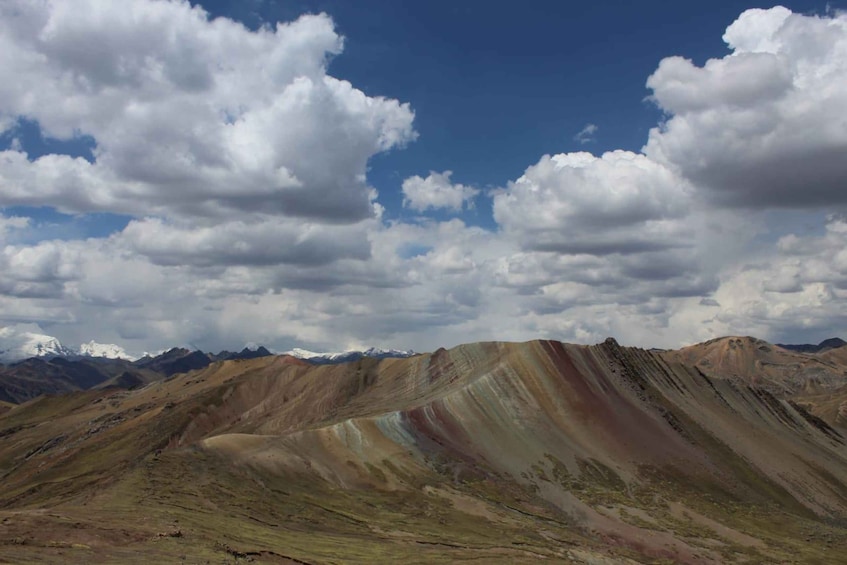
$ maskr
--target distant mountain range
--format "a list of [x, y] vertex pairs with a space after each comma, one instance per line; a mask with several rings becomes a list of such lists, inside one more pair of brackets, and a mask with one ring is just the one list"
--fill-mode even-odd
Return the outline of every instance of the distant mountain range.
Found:
[[358, 360], [366, 357], [379, 359], [388, 358], [403, 358], [410, 357], [417, 354], [411, 350], [382, 349], [373, 347], [365, 350], [352, 350], [344, 352], [337, 352], [319, 353], [297, 348], [287, 352], [284, 354], [307, 361], [313, 364], [332, 364], [341, 363]]
[[[132, 356], [121, 346], [114, 344], [104, 344], [93, 341], [81, 344], [78, 348], [66, 347], [55, 337], [35, 332], [3, 332], [4, 328], [0, 328], [0, 363], [13, 363], [32, 358], [49, 358], [61, 357], [71, 359], [88, 358], [120, 359], [147, 365], [155, 359], [157, 363], [167, 363], [181, 359], [176, 364], [189, 370], [205, 366], [212, 361], [234, 359], [250, 359], [274, 354], [263, 346], [251, 348], [246, 347], [239, 352], [223, 351], [216, 354], [180, 348], [173, 348], [153, 357], [147, 354], [140, 358]], [[363, 350], [350, 350], [343, 352], [315, 352], [299, 348], [282, 353], [317, 364], [326, 364], [339, 363], [369, 357], [375, 358], [406, 357], [412, 356], [416, 352], [409, 350], [383, 349], [371, 347]], [[190, 355], [192, 359], [183, 359]]]
[[[17, 345], [0, 352], [14, 361], [5, 365], [0, 364], [0, 401], [20, 403], [45, 394], [60, 394], [75, 391], [112, 387], [131, 389], [178, 374], [205, 368], [214, 362], [253, 359], [274, 355], [266, 347], [244, 348], [239, 352], [225, 351], [210, 353], [182, 348], [173, 348], [155, 356], [146, 355], [139, 359], [132, 359], [120, 346], [90, 341], [76, 350], [65, 347], [54, 337], [31, 333], [22, 336]], [[286, 354], [316, 365], [337, 364], [364, 358], [410, 357], [414, 352], [371, 348], [366, 350], [337, 353], [317, 353], [298, 348]], [[21, 360], [21, 355], [29, 355]]]
[[797, 345], [787, 344], [777, 344], [778, 346], [789, 350], [807, 353], [817, 353], [842, 347], [847, 344], [843, 339], [836, 337], [827, 339], [816, 345], [812, 344], [801, 344]]
[[272, 355], [270, 351], [263, 347], [252, 349], [245, 348], [239, 352], [224, 351], [214, 354], [179, 348], [174, 348], [154, 357], [148, 356], [132, 361], [120, 358], [108, 358], [104, 356], [83, 356], [73, 353], [55, 354], [64, 350], [61, 346], [41, 349], [49, 353], [15, 362], [5, 366], [0, 365], [0, 401], [19, 403], [44, 394], [59, 394], [73, 391], [113, 387], [131, 389], [178, 374], [204, 368], [217, 361], [251, 359]]

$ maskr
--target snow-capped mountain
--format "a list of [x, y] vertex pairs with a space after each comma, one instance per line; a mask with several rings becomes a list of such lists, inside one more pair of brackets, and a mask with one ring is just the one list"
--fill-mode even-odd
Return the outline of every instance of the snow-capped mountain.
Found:
[[371, 347], [365, 350], [351, 350], [343, 352], [324, 352], [320, 353], [307, 350], [300, 348], [295, 348], [290, 351], [283, 353], [315, 364], [330, 364], [341, 363], [360, 359], [364, 357], [379, 358], [401, 358], [410, 357], [417, 354], [411, 350], [384, 349]]
[[87, 343], [84, 343], [79, 347], [78, 354], [84, 357], [93, 357], [115, 359], [123, 359], [132, 361], [136, 359], [127, 353], [122, 347], [114, 344], [104, 344], [98, 343], [93, 340]]
[[32, 324], [21, 324], [14, 326], [0, 327], [0, 362], [9, 363], [35, 357], [49, 358], [58, 357], [66, 357], [70, 358], [87, 357], [132, 360], [136, 359], [127, 353], [122, 347], [114, 344], [103, 344], [92, 341], [84, 343], [77, 348], [66, 347], [56, 337], [44, 334], [42, 329]]
[[[30, 324], [16, 326], [0, 327], [0, 362], [9, 363], [35, 357], [99, 358], [120, 359], [135, 362], [140, 358], [131, 355], [121, 346], [114, 344], [103, 344], [92, 340], [73, 349], [65, 346], [55, 337], [44, 334], [38, 326]], [[364, 357], [375, 358], [401, 358], [413, 356], [416, 352], [409, 350], [385, 349], [373, 347], [363, 350], [351, 350], [340, 352], [313, 352], [299, 347], [284, 353], [314, 364], [334, 364], [357, 360]], [[204, 358], [208, 362], [216, 360], [237, 359], [249, 359], [273, 354], [267, 349], [250, 342], [241, 352], [224, 351], [216, 355], [203, 353], [199, 351], [178, 350], [181, 356], [193, 353]]]
[[34, 357], [53, 357], [60, 356], [64, 357], [74, 355], [74, 351], [66, 347], [56, 338], [48, 335], [27, 331], [20, 332], [8, 327], [0, 329], [0, 360], [8, 362]]

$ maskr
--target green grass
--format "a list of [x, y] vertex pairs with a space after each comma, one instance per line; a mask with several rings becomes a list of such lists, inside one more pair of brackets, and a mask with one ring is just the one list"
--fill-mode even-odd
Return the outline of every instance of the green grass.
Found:
[[[522, 560], [529, 562], [532, 555], [561, 556], [561, 546], [536, 533], [540, 522], [520, 512], [512, 512], [514, 524], [497, 524], [457, 510], [450, 501], [417, 488], [392, 491], [375, 489], [343, 490], [317, 479], [293, 474], [264, 474], [246, 467], [233, 468], [217, 456], [193, 448], [164, 453], [155, 462], [152, 458], [111, 489], [98, 503], [99, 511], [112, 516], [112, 521], [131, 515], [144, 516], [150, 527], [164, 529], [177, 524], [185, 537], [169, 539], [167, 543], [196, 555], [220, 554], [223, 546], [244, 553], [274, 552], [312, 563], [355, 562], [386, 562], [431, 563], [483, 557], [489, 562]], [[527, 495], [515, 484], [511, 493], [480, 482], [465, 488], [471, 494], [488, 496], [494, 508], [523, 504], [518, 497]], [[434, 473], [418, 480], [437, 485], [443, 479]], [[559, 537], [588, 542], [565, 529]], [[159, 540], [156, 551], [167, 549]]]

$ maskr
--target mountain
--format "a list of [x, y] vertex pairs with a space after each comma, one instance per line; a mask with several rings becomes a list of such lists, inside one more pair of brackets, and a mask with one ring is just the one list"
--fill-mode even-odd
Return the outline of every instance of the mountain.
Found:
[[144, 357], [135, 362], [135, 366], [155, 371], [169, 377], [175, 374], [188, 372], [204, 368], [217, 361], [254, 359], [274, 355], [262, 345], [254, 349], [246, 347], [239, 352], [222, 351], [216, 354], [181, 348], [173, 348], [155, 357]]
[[121, 347], [114, 344], [100, 344], [93, 340], [81, 345], [78, 350], [78, 355], [85, 357], [93, 357], [115, 359], [126, 359], [131, 361], [135, 360]]
[[840, 338], [837, 337], [824, 340], [819, 345], [807, 344], [794, 345], [790, 344], [778, 344], [778, 346], [788, 350], [806, 353], [817, 353], [842, 347], [847, 344], [845, 341]]
[[683, 363], [696, 369], [713, 378], [728, 379], [739, 384], [758, 386], [778, 395], [790, 394], [806, 390], [831, 389], [844, 384], [844, 366], [824, 356], [807, 354], [796, 350], [789, 350], [752, 337], [731, 336], [719, 338], [677, 350], [660, 353], [667, 359]]
[[[252, 560], [261, 563], [411, 562], [592, 563], [847, 563], [847, 445], [843, 433], [791, 397], [787, 385], [779, 396], [748, 381], [752, 368], [783, 359], [773, 346], [750, 338], [729, 338], [680, 353], [624, 348], [612, 340], [590, 347], [548, 341], [470, 344], [405, 358], [362, 358], [352, 362], [315, 366], [286, 355], [217, 363], [134, 390], [97, 389], [35, 399], [0, 415], [0, 521], [4, 528], [3, 557], [10, 562], [128, 562], [143, 554], [145, 562], [174, 562], [185, 556], [196, 562]], [[738, 374], [718, 375], [722, 363]], [[696, 364], [709, 358], [711, 375]]]
[[133, 375], [137, 382], [149, 382], [164, 376], [133, 367], [128, 361], [107, 359], [85, 358], [70, 359], [62, 357], [45, 358], [34, 357], [5, 366], [0, 366], [0, 400], [15, 403], [22, 403], [45, 394], [53, 395], [84, 390], [99, 386], [117, 376], [126, 373]]
[[74, 351], [64, 346], [54, 337], [34, 332], [15, 332], [8, 328], [0, 328], [0, 361], [9, 362], [34, 357], [43, 357], [66, 356], [74, 355]]
[[255, 348], [244, 347], [240, 352], [235, 352], [223, 351], [213, 356], [212, 357], [216, 360], [239, 360], [255, 359], [272, 355], [274, 354], [263, 346], [259, 346]]
[[31, 331], [20, 331], [12, 327], [0, 328], [0, 362], [11, 363], [31, 358], [43, 358], [64, 357], [68, 358], [89, 357], [133, 360], [121, 346], [111, 344], [102, 344], [92, 341], [81, 344], [79, 348], [75, 349], [65, 346], [55, 337]]
[[333, 364], [350, 362], [365, 358], [385, 359], [386, 358], [404, 358], [414, 356], [416, 353], [410, 350], [382, 349], [372, 347], [365, 350], [352, 350], [344, 352], [331, 352], [319, 353], [299, 348], [292, 349], [284, 354], [307, 361], [313, 364]]
[[217, 361], [224, 360], [252, 359], [272, 355], [266, 348], [249, 349], [245, 348], [240, 352], [222, 352], [218, 355], [178, 348], [174, 348], [155, 357], [145, 357], [133, 362], [128, 359], [124, 350], [119, 347], [92, 342], [83, 345], [84, 356], [60, 355], [33, 357], [4, 366], [0, 365], [0, 400], [15, 403], [21, 403], [45, 394], [53, 395], [96, 388], [109, 388], [132, 389], [178, 374], [204, 368]]
[[177, 348], [175, 347], [155, 357], [145, 357], [138, 360], [134, 363], [135, 366], [156, 372], [168, 377], [178, 373], [183, 373], [204, 368], [213, 362], [213, 358], [201, 351], [194, 351], [183, 348]]
[[[121, 346], [114, 344], [102, 344], [92, 340], [74, 349], [64, 346], [57, 338], [36, 332], [24, 331], [17, 331], [13, 328], [0, 328], [0, 362], [11, 363], [31, 358], [48, 358], [59, 357], [74, 358], [81, 357], [119, 359], [138, 361], [139, 366], [168, 375], [202, 368], [212, 362], [221, 360], [252, 359], [274, 354], [263, 346], [243, 348], [240, 352], [223, 351], [217, 354], [178, 348], [174, 348], [154, 357], [147, 355], [139, 359], [134, 358]], [[334, 353], [317, 353], [298, 348], [286, 354], [317, 364], [338, 363], [348, 362], [366, 357], [380, 358], [408, 357], [416, 354], [412, 351], [372, 348], [364, 350], [356, 350]]]

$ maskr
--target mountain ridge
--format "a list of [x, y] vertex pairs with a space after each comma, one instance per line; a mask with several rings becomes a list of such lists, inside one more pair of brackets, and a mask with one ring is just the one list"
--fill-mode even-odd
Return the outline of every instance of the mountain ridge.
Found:
[[811, 344], [776, 344], [780, 347], [790, 350], [808, 353], [817, 353], [833, 349], [841, 348], [847, 344], [847, 342], [838, 337], [832, 337], [824, 340], [817, 345]]
[[[26, 545], [9, 546], [11, 559], [56, 558], [50, 539], [90, 545], [102, 558], [116, 560], [135, 551], [160, 562], [182, 554], [219, 561], [231, 551], [271, 563], [277, 554], [301, 562], [376, 561], [445, 562], [471, 558], [492, 561], [646, 562], [660, 560], [683, 563], [764, 562], [835, 562], [847, 556], [847, 452], [844, 433], [801, 404], [732, 378], [708, 375], [685, 357], [621, 346], [611, 339], [591, 347], [550, 341], [473, 343], [405, 358], [364, 358], [343, 364], [313, 365], [286, 355], [223, 361], [133, 390], [102, 389], [34, 399], [0, 416], [0, 470], [0, 518], [8, 518], [10, 536], [24, 536]], [[728, 338], [705, 345], [742, 358], [767, 343]], [[126, 524], [127, 537], [116, 537], [112, 523]], [[50, 509], [36, 523], [28, 508]], [[791, 359], [813, 357], [785, 351]]]
[[[216, 354], [176, 347], [152, 357], [148, 355], [132, 361], [120, 358], [68, 355], [57, 355], [29, 358], [0, 367], [0, 399], [12, 402], [21, 402], [42, 394], [57, 394], [99, 386], [118, 386], [121, 381], [126, 385], [139, 386], [158, 379], [202, 369], [217, 361], [250, 359], [276, 355], [262, 345], [252, 349], [245, 346], [240, 352], [222, 351]], [[838, 338], [828, 339], [820, 345], [829, 344], [812, 353], [797, 349], [786, 349], [753, 337], [725, 336], [676, 350], [651, 350], [668, 358], [681, 359], [714, 377], [731, 379], [739, 383], [763, 386], [776, 395], [799, 392], [802, 388], [807, 394], [836, 387], [843, 379], [840, 363], [847, 362], [847, 348], [832, 347]], [[362, 359], [408, 358], [419, 354], [409, 350], [369, 348], [338, 353], [318, 353], [298, 348], [283, 354], [317, 365], [355, 362]], [[113, 363], [107, 371], [97, 362], [106, 360]], [[32, 366], [43, 367], [43, 373], [37, 379]], [[117, 381], [112, 380], [124, 373], [123, 378]], [[39, 365], [35, 360], [47, 361]]]
[[[244, 359], [259, 356], [275, 354], [264, 346], [246, 346], [240, 351], [223, 350], [218, 353], [204, 352], [198, 349], [189, 349], [182, 347], [173, 347], [156, 355], [145, 354], [139, 357], [131, 356], [121, 345], [101, 343], [92, 340], [81, 344], [75, 348], [66, 347], [55, 337], [35, 332], [16, 332], [11, 328], [0, 328], [0, 363], [13, 363], [36, 357], [50, 358], [55, 357], [78, 358], [94, 357], [138, 361], [148, 358], [159, 357], [175, 349], [189, 352], [198, 351], [215, 359], [239, 358]], [[318, 363], [325, 362], [330, 363], [350, 361], [363, 357], [401, 357], [415, 355], [413, 350], [384, 349], [375, 347], [364, 349], [354, 349], [341, 352], [316, 352], [298, 348], [281, 353]]]
[[[5, 366], [0, 365], [0, 400], [19, 403], [44, 394], [59, 394], [103, 386], [114, 386], [125, 388], [141, 386], [158, 379], [202, 369], [218, 361], [246, 360], [275, 355], [263, 346], [252, 348], [245, 347], [239, 352], [225, 351], [212, 353], [175, 347], [153, 357], [148, 355], [135, 360], [118, 357], [86, 356], [68, 354], [33, 357], [17, 361]], [[321, 354], [301, 350], [299, 358], [313, 364], [333, 364], [349, 362], [367, 357], [381, 358], [409, 356], [410, 352], [372, 348], [364, 351], [352, 351], [336, 354]]]

